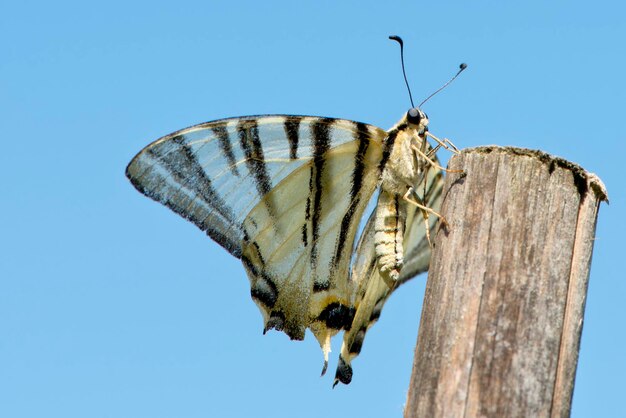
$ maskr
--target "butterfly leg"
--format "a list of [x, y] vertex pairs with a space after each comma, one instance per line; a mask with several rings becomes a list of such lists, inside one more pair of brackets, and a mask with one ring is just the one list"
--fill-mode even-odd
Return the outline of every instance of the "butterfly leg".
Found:
[[425, 228], [425, 234], [429, 245], [432, 249], [433, 245], [430, 236], [429, 214], [429, 213], [423, 210], [421, 210], [423, 220]]
[[445, 138], [442, 140], [430, 133], [430, 132], [426, 131], [425, 134], [434, 140], [441, 146], [455, 154], [459, 154], [461, 152], [460, 151], [449, 139]]
[[436, 154], [442, 146], [441, 144], [437, 144], [435, 147], [430, 149], [426, 154], [431, 160]]
[[416, 146], [411, 146], [411, 147], [416, 154], [420, 157], [424, 159], [433, 167], [440, 170], [444, 171], [448, 173], [463, 173], [463, 170], [451, 170], [443, 167], [438, 164], [434, 161], [427, 155], [423, 152]]
[[[446, 219], [442, 215], [430, 208], [424, 205], [420, 202], [418, 197], [414, 193], [414, 189], [411, 185], [405, 194], [402, 199], [414, 205], [420, 209], [426, 214], [432, 214], [438, 217], [445, 227], [449, 229], [449, 225]], [[427, 230], [428, 232], [428, 227]]]

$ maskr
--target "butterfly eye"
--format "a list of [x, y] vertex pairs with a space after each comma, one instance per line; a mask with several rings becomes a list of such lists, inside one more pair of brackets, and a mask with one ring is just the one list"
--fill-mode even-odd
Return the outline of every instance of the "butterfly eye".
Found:
[[412, 124], [419, 124], [422, 118], [422, 112], [416, 108], [411, 108], [407, 113], [407, 121]]

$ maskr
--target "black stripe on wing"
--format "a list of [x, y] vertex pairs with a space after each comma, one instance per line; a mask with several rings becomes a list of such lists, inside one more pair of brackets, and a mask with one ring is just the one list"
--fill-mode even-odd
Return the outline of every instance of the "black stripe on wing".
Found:
[[398, 134], [405, 129], [407, 125], [403, 124], [398, 126], [390, 131], [387, 136], [384, 143], [383, 148], [382, 157], [379, 166], [379, 173], [383, 171], [391, 155], [395, 142], [395, 140]]
[[[310, 262], [314, 272], [318, 261], [317, 244], [319, 236], [320, 218], [322, 210], [322, 196], [323, 192], [322, 179], [324, 172], [326, 153], [330, 148], [330, 130], [332, 126], [333, 120], [326, 119], [316, 122], [312, 125], [313, 141], [313, 163], [311, 167], [311, 180], [309, 190], [309, 199], [306, 204], [312, 203], [311, 232], [311, 255]], [[314, 291], [328, 290], [330, 282], [326, 281], [322, 282], [314, 281]]]
[[[269, 193], [273, 186], [272, 182], [266, 162], [262, 143], [260, 139], [259, 132], [258, 121], [253, 118], [247, 118], [240, 121], [237, 128], [240, 144], [245, 156], [245, 162], [248, 169], [254, 178], [257, 191], [262, 200]], [[276, 220], [276, 203], [271, 199], [265, 199], [264, 203], [271, 218]]]
[[363, 182], [365, 167], [364, 159], [370, 142], [370, 137], [367, 126], [361, 123], [356, 123], [356, 128], [355, 139], [358, 143], [357, 153], [355, 154], [354, 167], [351, 180], [350, 205], [343, 218], [341, 223], [340, 230], [336, 246], [336, 251], [332, 263], [335, 268], [341, 261], [341, 257], [344, 251], [346, 243], [346, 239], [350, 228], [353, 222], [355, 211], [359, 204], [361, 199], [360, 194]]
[[220, 148], [229, 163], [229, 167], [233, 175], [238, 176], [240, 175], [237, 169], [237, 162], [234, 154], [232, 148], [232, 141], [228, 132], [225, 125], [216, 125], [211, 128], [213, 132], [218, 139]]
[[285, 132], [289, 145], [289, 158], [294, 159], [298, 158], [299, 131], [300, 124], [302, 117], [289, 116], [285, 118], [284, 127]]
[[246, 158], [245, 162], [253, 176], [256, 182], [256, 187], [261, 197], [265, 196], [272, 188], [272, 183], [265, 164], [265, 158], [263, 152], [263, 148], [259, 136], [257, 120], [253, 119], [246, 119], [240, 121], [237, 128], [240, 144]]

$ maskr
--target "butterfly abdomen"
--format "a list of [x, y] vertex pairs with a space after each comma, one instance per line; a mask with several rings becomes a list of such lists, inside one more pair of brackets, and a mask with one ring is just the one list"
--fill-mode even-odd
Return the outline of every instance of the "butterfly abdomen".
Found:
[[414, 147], [421, 147], [425, 142], [424, 134], [428, 121], [424, 116], [418, 124], [408, 123], [406, 115], [399, 123], [390, 130], [385, 142], [386, 147], [383, 159], [387, 158], [381, 173], [381, 181], [380, 192], [375, 217], [375, 248], [378, 266], [381, 276], [391, 289], [397, 280], [404, 262], [403, 253], [403, 241], [407, 211], [407, 202], [406, 197], [407, 191], [417, 186], [423, 179], [424, 170], [414, 151]]
[[398, 278], [401, 269], [403, 265], [403, 239], [405, 227], [406, 215], [406, 203], [402, 198], [402, 196], [381, 190], [378, 201], [375, 218], [375, 249], [377, 257], [378, 267], [382, 277], [391, 289]]

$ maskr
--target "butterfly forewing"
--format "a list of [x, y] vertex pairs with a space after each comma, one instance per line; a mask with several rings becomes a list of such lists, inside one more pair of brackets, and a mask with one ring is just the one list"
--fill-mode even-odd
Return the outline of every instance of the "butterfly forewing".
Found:
[[[155, 200], [165, 204], [177, 213], [193, 222], [237, 258], [241, 256], [241, 245], [244, 234], [242, 223], [246, 216], [270, 190], [297, 168], [311, 159], [316, 151], [316, 141], [312, 127], [320, 125], [332, 126], [336, 120], [326, 118], [278, 115], [224, 119], [197, 125], [174, 133], [159, 139], [142, 150], [131, 162], [127, 168], [127, 175], [138, 190]], [[329, 148], [354, 140], [354, 129], [347, 129], [352, 122], [343, 121], [329, 131], [328, 144], [321, 144]], [[267, 204], [271, 207], [272, 201], [268, 199]]]

